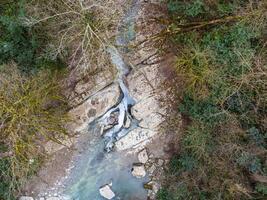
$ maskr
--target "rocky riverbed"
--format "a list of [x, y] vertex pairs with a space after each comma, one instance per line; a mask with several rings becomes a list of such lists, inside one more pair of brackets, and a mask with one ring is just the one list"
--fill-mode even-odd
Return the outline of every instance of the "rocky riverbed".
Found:
[[165, 135], [161, 127], [166, 115], [166, 109], [161, 100], [167, 97], [166, 91], [162, 89], [162, 83], [166, 78], [161, 71], [161, 58], [157, 53], [157, 49], [148, 43], [144, 43], [136, 48], [129, 48], [132, 44], [136, 44], [142, 41], [150, 35], [160, 30], [160, 27], [150, 24], [147, 19], [160, 15], [160, 1], [144, 1], [132, 0], [118, 26], [118, 33], [115, 45], [107, 47], [113, 65], [117, 70], [114, 76], [109, 69], [93, 76], [96, 82], [84, 81], [79, 82], [70, 94], [70, 101], [73, 107], [70, 113], [75, 121], [69, 125], [69, 130], [75, 133], [75, 137], [66, 142], [66, 147], [49, 144], [48, 149], [51, 159], [44, 166], [38, 174], [25, 188], [23, 200], [40, 199], [50, 200], [65, 199], [89, 200], [108, 199], [137, 200], [154, 199], [160, 187], [160, 179], [164, 169], [168, 163], [169, 156], [166, 149], [172, 139], [170, 135]]

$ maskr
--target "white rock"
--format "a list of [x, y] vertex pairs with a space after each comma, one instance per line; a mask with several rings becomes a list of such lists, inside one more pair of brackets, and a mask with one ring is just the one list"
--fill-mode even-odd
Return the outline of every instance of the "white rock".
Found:
[[154, 182], [153, 187], [153, 191], [155, 194], [159, 191], [160, 187], [160, 184], [158, 182]]
[[75, 122], [75, 123], [72, 128], [77, 132], [81, 131], [86, 128], [88, 124], [98, 117], [102, 115], [109, 109], [116, 104], [120, 94], [120, 92], [119, 88], [117, 84], [113, 84], [105, 89], [86, 100], [84, 103], [75, 108], [70, 111], [70, 115], [71, 115]]
[[110, 185], [105, 185], [103, 186], [99, 189], [99, 191], [101, 196], [105, 198], [110, 200], [111, 199], [115, 197], [115, 193], [111, 190]]
[[[136, 119], [141, 120], [147, 118], [149, 118], [151, 121], [151, 117], [150, 115], [154, 113], [160, 113], [164, 114], [165, 112], [165, 111], [162, 107], [161, 109], [158, 102], [156, 96], [150, 96], [149, 98], [145, 98], [143, 99], [133, 106], [131, 110], [133, 115]], [[158, 119], [157, 120], [158, 122]]]
[[127, 77], [128, 81], [129, 89], [131, 95], [137, 102], [131, 109], [133, 115], [136, 119], [141, 120], [140, 126], [152, 130], [156, 130], [160, 124], [164, 121], [162, 115], [166, 114], [166, 108], [160, 105], [159, 99], [166, 95], [164, 91], [159, 91], [158, 89], [161, 84], [161, 78], [158, 73], [158, 66], [152, 66], [154, 67], [149, 66], [141, 69], [143, 70], [138, 70], [134, 71]]
[[130, 120], [129, 116], [127, 116], [126, 121], [124, 125], [125, 128], [129, 128], [131, 124], [131, 120]]
[[21, 200], [34, 200], [34, 198], [32, 197], [26, 196], [22, 196], [18, 199]]
[[144, 128], [156, 131], [160, 128], [160, 126], [164, 120], [163, 116], [161, 114], [157, 113], [153, 113], [149, 114], [150, 115], [144, 117], [141, 121], [139, 125]]
[[152, 175], [156, 169], [156, 166], [154, 164], [150, 167], [149, 167], [148, 171], [150, 176], [151, 175]]
[[138, 153], [138, 158], [139, 162], [145, 164], [148, 160], [148, 156], [147, 151], [148, 150], [144, 149]]
[[135, 164], [134, 163], [132, 170], [132, 175], [137, 178], [141, 178], [145, 176], [146, 174], [145, 168], [143, 164], [139, 163]]
[[155, 199], [155, 197], [160, 188], [160, 184], [159, 183], [154, 181], [151, 181], [145, 185], [149, 185], [152, 189], [153, 190], [148, 190], [148, 195], [151, 199]]
[[136, 101], [140, 101], [147, 98], [153, 94], [153, 88], [147, 83], [146, 79], [143, 74], [139, 71], [134, 72], [136, 73], [131, 74], [127, 77], [127, 81], [129, 85], [129, 90], [131, 95]]
[[157, 165], [159, 166], [163, 166], [164, 162], [164, 160], [159, 158], [157, 161]]
[[150, 139], [157, 133], [154, 131], [152, 131], [148, 129], [143, 129], [139, 127], [131, 131], [125, 136], [115, 143], [116, 150], [118, 151], [122, 151], [122, 150], [139, 148], [144, 147], [146, 143], [150, 142]]
[[77, 83], [74, 90], [71, 95], [72, 98], [69, 99], [71, 105], [76, 106], [76, 105], [81, 103], [86, 99], [91, 96], [92, 96], [105, 87], [113, 82], [114, 78], [112, 72], [108, 70], [104, 70], [104, 71], [97, 73], [91, 76], [90, 75], [90, 79], [83, 79]]
[[59, 197], [50, 197], [46, 198], [46, 200], [61, 200], [61, 198]]

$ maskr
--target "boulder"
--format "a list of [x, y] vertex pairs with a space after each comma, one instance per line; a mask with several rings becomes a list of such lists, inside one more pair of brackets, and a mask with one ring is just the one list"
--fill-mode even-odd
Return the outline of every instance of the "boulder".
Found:
[[148, 150], [144, 149], [138, 153], [138, 158], [139, 162], [145, 164], [148, 160], [148, 156], [147, 151]]
[[131, 120], [128, 115], [124, 124], [125, 129], [126, 128], [129, 128], [131, 124]]
[[153, 189], [153, 185], [150, 184], [150, 183], [146, 183], [143, 185], [144, 189], [148, 190], [152, 190]]
[[144, 188], [148, 190], [148, 197], [151, 199], [155, 199], [156, 195], [160, 188], [160, 184], [159, 183], [154, 181], [150, 181], [150, 182], [144, 184]]
[[22, 196], [18, 199], [21, 200], [34, 200], [34, 198], [32, 197], [26, 196]]
[[164, 160], [159, 158], [158, 160], [157, 158], [157, 165], [159, 166], [163, 166], [164, 164]]
[[146, 173], [144, 165], [141, 163], [135, 163], [133, 166], [132, 171], [132, 175], [137, 178], [140, 178], [145, 177]]
[[156, 166], [153, 164], [148, 168], [148, 172], [151, 177], [156, 169]]
[[109, 184], [105, 185], [101, 187], [100, 187], [99, 191], [101, 196], [107, 199], [111, 199], [115, 197], [115, 194], [111, 189]]

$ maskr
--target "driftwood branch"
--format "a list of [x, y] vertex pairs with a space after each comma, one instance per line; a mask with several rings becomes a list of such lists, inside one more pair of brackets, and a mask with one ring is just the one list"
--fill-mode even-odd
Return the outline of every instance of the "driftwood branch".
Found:
[[267, 183], [267, 176], [263, 176], [258, 174], [253, 174], [250, 176], [254, 181], [262, 183]]
[[[261, 11], [256, 11], [258, 12], [252, 12], [241, 15], [229, 16], [222, 18], [212, 20], [208, 21], [192, 22], [191, 22], [184, 24], [177, 24], [175, 28], [171, 28], [171, 26], [167, 26], [166, 28], [155, 34], [143, 40], [136, 45], [137, 46], [141, 45], [146, 42], [149, 41], [153, 41], [157, 42], [169, 37], [173, 35], [189, 32], [195, 30], [197, 30], [202, 29], [207, 27], [225, 23], [228, 23], [238, 21], [248, 17], [250, 17], [258, 15], [262, 13]], [[164, 23], [166, 26], [166, 21]]]

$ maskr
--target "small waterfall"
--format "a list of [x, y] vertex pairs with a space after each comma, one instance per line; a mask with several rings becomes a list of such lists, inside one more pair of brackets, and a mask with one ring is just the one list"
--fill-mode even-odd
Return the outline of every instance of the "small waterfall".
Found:
[[[113, 124], [113, 127], [106, 130], [104, 134], [105, 142], [105, 149], [108, 153], [113, 149], [114, 143], [126, 135], [130, 131], [137, 127], [138, 121], [132, 116], [130, 112], [131, 108], [135, 103], [134, 99], [130, 95], [127, 87], [124, 81], [127, 75], [129, 74], [130, 70], [127, 64], [123, 60], [117, 49], [114, 47], [109, 47], [108, 52], [110, 53], [112, 62], [116, 67], [118, 71], [117, 79], [116, 81], [120, 88], [122, 96], [117, 106], [110, 109], [100, 118], [100, 122], [104, 129], [110, 125], [109, 120], [114, 113], [118, 113], [117, 116], [116, 124]], [[126, 127], [127, 120], [130, 120], [130, 126]]]
[[[132, 164], [136, 158], [134, 155], [129, 155], [120, 152], [112, 151], [115, 142], [126, 136], [129, 132], [138, 127], [139, 121], [132, 116], [131, 111], [131, 107], [135, 105], [135, 101], [130, 94], [126, 82], [126, 77], [131, 72], [131, 68], [123, 59], [123, 53], [128, 52], [127, 46], [132, 39], [133, 41], [135, 34], [134, 30], [135, 18], [140, 5], [137, 0], [133, 0], [130, 8], [119, 25], [117, 38], [115, 46], [109, 46], [107, 49], [110, 55], [111, 61], [117, 69], [118, 73], [114, 82], [120, 89], [120, 97], [117, 103], [105, 113], [89, 125], [90, 130], [84, 135], [81, 153], [74, 160], [75, 166], [65, 184], [64, 193], [73, 199], [78, 200], [103, 200], [99, 193], [99, 187], [108, 183], [112, 182], [112, 189], [116, 195], [115, 199], [129, 199], [142, 200], [147, 198], [147, 192], [143, 187], [144, 182], [148, 181], [146, 177], [138, 179], [132, 176], [131, 171]], [[104, 129], [103, 137], [99, 137], [99, 132]], [[104, 148], [106, 152], [110, 153], [103, 152]]]
[[[135, 105], [135, 100], [130, 96], [129, 91], [125, 83], [125, 79], [131, 70], [130, 66], [124, 61], [119, 51], [113, 46], [109, 46], [107, 50], [109, 53], [111, 58], [112, 64], [116, 67], [118, 72], [116, 81], [119, 85], [122, 96], [117, 106], [107, 111], [100, 119], [100, 124], [105, 128], [110, 126], [109, 120], [114, 113], [118, 113], [117, 117], [116, 124], [113, 124], [113, 127], [106, 130], [104, 134], [105, 142], [105, 151], [109, 152], [113, 149], [115, 142], [119, 140], [126, 135], [132, 130], [138, 126], [138, 121], [132, 116], [130, 111], [131, 107]], [[133, 0], [130, 8], [128, 12], [120, 24], [118, 29], [119, 33], [116, 39], [116, 44], [122, 52], [126, 52], [129, 42], [135, 38], [134, 26], [135, 24], [135, 17], [137, 13], [138, 7], [137, 0]], [[125, 126], [128, 118], [130, 121], [130, 126], [128, 127]]]

